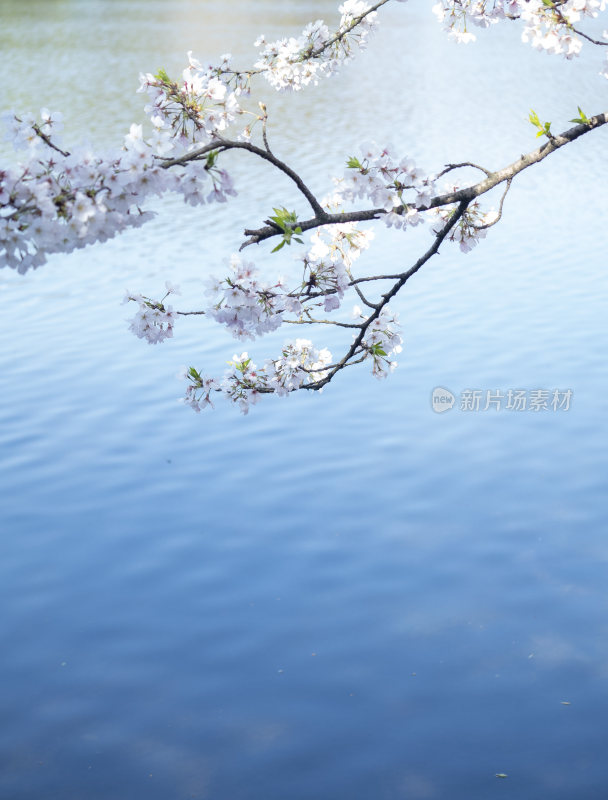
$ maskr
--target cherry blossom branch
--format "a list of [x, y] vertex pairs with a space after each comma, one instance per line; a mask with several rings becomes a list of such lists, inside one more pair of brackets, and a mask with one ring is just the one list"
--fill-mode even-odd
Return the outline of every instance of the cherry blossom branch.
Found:
[[608, 46], [608, 42], [603, 42], [593, 38], [574, 26], [568, 17], [562, 11], [561, 6], [565, 5], [565, 0], [558, 0], [552, 4], [549, 1], [546, 5], [546, 8], [551, 10], [555, 15], [557, 22], [594, 45], [603, 46]]
[[[307, 200], [315, 214], [315, 219], [324, 219], [329, 216], [311, 191], [306, 185], [300, 176], [284, 162], [278, 158], [268, 149], [261, 148], [248, 142], [226, 140], [222, 138], [216, 138], [211, 143], [191, 151], [179, 157], [172, 159], [163, 159], [161, 166], [166, 169], [178, 165], [183, 165], [189, 162], [199, 160], [212, 151], [218, 151], [222, 152], [235, 149], [245, 150], [256, 155], [262, 159], [270, 163], [290, 178]], [[279, 229], [275, 226], [268, 226], [276, 234]]]
[[[241, 249], [277, 236], [283, 237], [273, 252], [313, 230], [309, 249], [299, 257], [304, 269], [294, 288], [282, 277], [266, 283], [255, 266], [233, 253], [228, 277], [206, 281], [213, 300], [205, 311], [176, 311], [164, 301], [180, 290], [166, 281], [166, 294], [159, 300], [129, 292], [124, 301], [137, 303], [138, 311], [130, 322], [132, 333], [154, 345], [172, 337], [176, 317], [205, 315], [228, 328], [236, 339], [254, 339], [283, 325], [333, 325], [354, 331], [352, 342], [337, 362], [326, 347], [318, 351], [307, 338], [284, 344], [278, 356], [258, 369], [246, 352], [234, 356], [221, 383], [190, 367], [183, 376], [190, 382], [184, 400], [197, 411], [211, 402], [210, 393], [221, 392], [245, 412], [261, 393], [283, 396], [299, 389], [321, 390], [343, 368], [369, 359], [375, 377], [384, 377], [396, 364], [388, 358], [402, 349], [397, 320], [387, 307], [411, 277], [435, 256], [444, 240], [458, 241], [461, 251], [468, 252], [502, 216], [505, 199], [515, 177], [556, 150], [608, 121], [608, 112], [588, 118], [580, 108], [576, 126], [556, 135], [533, 111], [529, 117], [545, 143], [496, 172], [472, 162], [449, 164], [437, 175], [426, 175], [409, 157], [396, 158], [389, 146], [365, 145], [361, 161], [353, 155], [326, 209], [299, 174], [273, 153], [268, 142], [266, 106], [260, 101], [261, 117], [242, 107], [239, 98], [249, 93], [252, 75], [262, 74], [278, 91], [297, 91], [334, 73], [367, 43], [378, 9], [390, 0], [342, 0], [339, 28], [334, 34], [320, 19], [306, 26], [300, 37], [268, 42], [261, 36], [255, 44], [263, 47], [251, 71], [233, 71], [230, 56], [222, 56], [221, 65], [205, 67], [190, 54], [180, 82], [172, 81], [164, 70], [141, 76], [141, 87], [152, 99], [146, 108], [153, 130], [145, 136], [141, 125], [133, 124], [119, 151], [78, 160], [57, 146], [51, 139], [62, 119], [41, 109], [42, 124], [9, 113], [8, 124], [15, 146], [29, 148], [29, 166], [0, 171], [0, 263], [24, 272], [45, 263], [48, 253], [67, 251], [109, 237], [154, 217], [143, 203], [149, 196], [177, 190], [191, 206], [224, 201], [235, 192], [229, 173], [217, 166], [218, 154], [242, 149], [264, 160], [288, 177], [312, 208], [312, 218], [299, 222], [295, 212], [278, 207], [259, 229], [245, 229]], [[395, 274], [354, 277], [350, 267], [372, 238], [373, 232], [359, 229], [352, 223], [379, 220], [398, 229], [414, 226], [433, 217], [433, 243], [411, 267]], [[536, 48], [573, 57], [581, 50], [582, 38], [597, 45], [608, 46], [573, 28], [580, 17], [596, 17], [597, 0], [545, 0], [541, 3], [518, 4], [525, 27], [522, 38]], [[440, 0], [433, 9], [459, 42], [474, 40], [466, 22], [484, 27], [511, 15], [501, 1], [492, 5], [474, 0]], [[349, 288], [370, 311], [367, 317], [356, 305], [353, 324], [315, 317], [338, 309]], [[453, 184], [439, 194], [437, 179], [466, 166], [483, 172], [483, 179], [469, 185]], [[482, 212], [478, 198], [504, 183], [498, 211]], [[364, 295], [363, 282], [390, 281], [390, 288], [373, 303]], [[242, 113], [256, 118], [239, 132], [226, 136]], [[330, 213], [363, 197], [372, 208]], [[258, 145], [250, 143], [251, 130], [261, 121]], [[56, 152], [41, 159], [42, 142]], [[600, 74], [608, 78], [608, 61]], [[191, 148], [177, 158], [167, 156]], [[170, 167], [183, 167], [170, 175]]]
[[389, 2], [389, 0], [378, 0], [380, 1], [371, 6], [358, 16], [354, 17], [349, 26], [340, 31], [318, 48], [311, 51], [307, 58], [316, 58], [333, 45], [341, 40], [364, 20], [368, 16], [373, 13], [379, 8]]
[[462, 200], [441, 230], [436, 234], [433, 244], [415, 263], [412, 267], [399, 275], [398, 279], [391, 289], [385, 293], [373, 312], [362, 324], [360, 332], [355, 338], [344, 357], [321, 379], [301, 386], [302, 389], [319, 390], [329, 383], [338, 372], [347, 365], [351, 358], [358, 353], [364, 341], [366, 333], [370, 327], [380, 316], [383, 310], [394, 296], [402, 289], [406, 282], [428, 262], [438, 251], [441, 244], [465, 213], [469, 201]]
[[536, 149], [524, 155], [509, 165], [493, 173], [483, 180], [473, 186], [435, 197], [423, 210], [434, 208], [465, 200], [470, 201], [489, 191], [501, 183], [513, 178], [525, 169], [541, 161], [560, 148], [574, 141], [589, 132], [608, 123], [608, 111], [589, 118], [587, 123], [577, 125], [560, 134], [553, 135], [552, 139]]
[[[589, 118], [587, 123], [577, 125], [559, 134], [552, 136], [551, 140], [499, 170], [491, 172], [482, 167], [477, 167], [486, 173], [486, 178], [471, 186], [433, 197], [428, 203], [416, 207], [418, 211], [424, 211], [464, 201], [469, 202], [482, 195], [504, 182], [510, 181], [518, 174], [532, 165], [539, 163], [560, 148], [576, 140], [590, 131], [605, 125], [608, 121], [608, 111]], [[303, 232], [324, 225], [377, 220], [388, 212], [383, 208], [374, 208], [359, 211], [329, 214], [325, 212], [310, 219], [297, 222]], [[241, 245], [241, 250], [251, 244], [257, 244], [278, 234], [277, 228], [268, 225], [257, 229], [245, 229], [244, 235], [250, 237]], [[447, 165], [456, 167], [463, 166], [478, 166], [470, 163], [464, 163], [460, 165]], [[395, 213], [403, 213], [402, 208], [396, 208]]]

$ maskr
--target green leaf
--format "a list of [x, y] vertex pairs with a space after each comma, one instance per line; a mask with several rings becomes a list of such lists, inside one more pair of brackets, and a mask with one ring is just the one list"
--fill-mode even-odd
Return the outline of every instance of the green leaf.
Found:
[[294, 233], [301, 234], [303, 229], [297, 223], [297, 216], [295, 211], [289, 211], [285, 208], [273, 208], [275, 215], [269, 217], [270, 221], [276, 225], [283, 232], [283, 241], [278, 244], [271, 252], [275, 252], [283, 247], [285, 244], [290, 245], [293, 238], [300, 243], [303, 243], [302, 239], [294, 237]]
[[578, 107], [579, 116], [580, 117], [569, 120], [572, 122], [583, 124], [587, 124], [589, 123], [589, 119], [579, 106]]
[[219, 155], [219, 150], [213, 150], [208, 153], [206, 159], [206, 165], [208, 169], [214, 166], [216, 162]]
[[285, 208], [273, 208], [275, 215], [270, 217], [270, 220], [276, 224], [280, 229], [286, 232], [287, 230], [291, 231], [294, 225], [297, 224], [297, 216], [295, 211], [289, 211]]
[[236, 370], [244, 374], [251, 360], [252, 359], [248, 359], [242, 362], [235, 361], [233, 362], [227, 362], [231, 365], [234, 366]]
[[529, 122], [539, 129], [538, 133], [536, 134], [537, 138], [540, 136], [545, 135], [549, 138], [553, 137], [552, 136], [550, 131], [551, 123], [549, 122], [541, 122], [537, 114], [534, 110], [531, 110], [529, 114]]
[[355, 169], [361, 169], [362, 165], [359, 160], [355, 157], [351, 157], [347, 160], [346, 164], [348, 168]]

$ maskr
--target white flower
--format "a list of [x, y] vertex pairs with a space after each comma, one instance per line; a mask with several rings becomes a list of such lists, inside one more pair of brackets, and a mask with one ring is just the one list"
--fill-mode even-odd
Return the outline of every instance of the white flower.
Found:
[[179, 287], [175, 285], [168, 281], [165, 281], [165, 284], [166, 290], [168, 294], [172, 294], [181, 295], [181, 292]]
[[324, 300], [324, 309], [327, 313], [340, 307], [340, 302], [339, 298], [335, 295], [327, 295]]
[[146, 145], [143, 139], [143, 131], [142, 126], [134, 123], [130, 127], [130, 131], [125, 137], [125, 148], [128, 150], [133, 150], [138, 153], [143, 153], [146, 149]]

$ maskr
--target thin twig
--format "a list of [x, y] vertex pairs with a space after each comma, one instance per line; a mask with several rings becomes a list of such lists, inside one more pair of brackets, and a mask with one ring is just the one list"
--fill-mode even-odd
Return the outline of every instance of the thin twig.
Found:
[[359, 324], [352, 324], [340, 322], [332, 320], [322, 320], [311, 318], [306, 319], [298, 320], [283, 320], [283, 322], [290, 324], [295, 324], [299, 325], [304, 324], [328, 324], [348, 328], [359, 328], [362, 326]]
[[[313, 369], [304, 367], [300, 367], [301, 370], [308, 373], [314, 373], [328, 371], [340, 365], [336, 363], [320, 369]], [[361, 363], [368, 357], [366, 352], [363, 356], [353, 361], [349, 361], [348, 363], [343, 365], [340, 368], [348, 367], [356, 364]], [[309, 386], [307, 385], [299, 388], [309, 388]]]
[[355, 279], [348, 285], [356, 287], [359, 283], [381, 280], [397, 280], [401, 277], [401, 273], [396, 274], [386, 275], [380, 275], [366, 276], [359, 278]]
[[267, 137], [267, 123], [268, 117], [266, 105], [262, 102], [260, 102], [259, 105], [262, 111], [263, 116], [258, 118], [262, 123], [262, 136], [265, 148], [268, 153], [271, 152]]
[[608, 41], [602, 41], [596, 40], [591, 37], [578, 29], [571, 26], [571, 30], [578, 35], [582, 37], [591, 43], [595, 45], [602, 46], [608, 46]]
[[501, 197], [499, 205], [499, 209], [498, 214], [495, 220], [489, 223], [479, 226], [475, 225], [474, 227], [478, 230], [485, 230], [493, 226], [499, 222], [502, 217], [503, 207], [504, 201], [509, 190], [511, 186], [513, 178], [508, 178], [505, 189]]
[[482, 166], [475, 164], [471, 162], [463, 162], [456, 164], [447, 164], [445, 168], [439, 174], [438, 172], [437, 178], [443, 177], [447, 173], [456, 169], [467, 167], [471, 167], [479, 170], [483, 172], [488, 176], [492, 174], [489, 170]]
[[71, 153], [63, 150], [53, 143], [49, 136], [43, 132], [37, 123], [33, 123], [32, 127], [36, 134], [51, 148], [62, 155], [62, 156], [67, 158]]
[[364, 304], [370, 308], [377, 309], [377, 304], [370, 301], [366, 298], [360, 288], [352, 279], [350, 285], [354, 286], [356, 292], [359, 297]]

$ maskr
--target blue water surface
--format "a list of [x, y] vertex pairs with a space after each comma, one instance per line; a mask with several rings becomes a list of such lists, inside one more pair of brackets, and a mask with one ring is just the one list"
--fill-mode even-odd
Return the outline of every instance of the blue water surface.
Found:
[[[243, 227], [259, 224], [276, 204], [303, 207], [288, 182], [239, 153], [232, 167], [240, 194], [229, 206], [190, 210], [173, 197], [158, 203], [158, 220], [107, 244], [53, 259], [36, 273], [0, 275], [0, 720], [1, 800], [181, 800], [189, 797], [216, 800], [488, 800], [605, 800], [608, 733], [607, 444], [606, 133], [591, 133], [520, 176], [507, 199], [502, 223], [468, 256], [447, 244], [396, 300], [405, 342], [398, 369], [385, 383], [373, 380], [366, 365], [346, 371], [321, 394], [265, 399], [245, 418], [224, 402], [198, 416], [176, 402], [184, 388], [174, 376], [185, 363], [219, 374], [242, 344], [195, 318], [179, 322], [174, 339], [152, 348], [127, 332], [130, 308], [119, 305], [125, 289], [158, 295], [167, 279], [182, 285], [184, 308], [204, 304], [201, 281], [239, 247]], [[560, 131], [581, 105], [589, 114], [601, 111], [605, 91], [594, 52], [573, 63], [534, 53], [512, 30], [482, 31], [476, 45], [450, 46], [426, 6], [396, 4], [383, 10], [384, 23], [360, 61], [315, 89], [290, 98], [259, 85], [271, 111], [271, 142], [322, 196], [362, 140], [389, 140], [429, 170], [466, 159], [497, 169], [539, 144], [526, 118], [531, 106]], [[230, 50], [246, 64], [256, 35], [296, 34], [310, 18], [336, 19], [334, 2], [255, 3], [111, 1], [5, 2], [0, 3], [2, 106], [23, 109], [48, 106], [66, 111], [66, 140], [88, 137], [99, 148], [119, 145], [131, 122], [142, 118], [136, 74], [164, 65], [177, 72], [189, 50], [210, 59]], [[466, 390], [572, 390], [570, 409], [461, 411], [460, 396]], [[428, 244], [428, 231], [379, 232], [359, 271], [403, 270]], [[274, 274], [294, 269], [291, 251], [272, 256], [262, 247], [244, 253]], [[457, 397], [453, 410], [437, 415], [429, 402], [434, 387], [445, 387]], [[260, 362], [283, 342], [282, 333], [244, 347]], [[308, 329], [305, 334], [337, 353], [349, 338]]]

